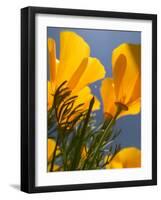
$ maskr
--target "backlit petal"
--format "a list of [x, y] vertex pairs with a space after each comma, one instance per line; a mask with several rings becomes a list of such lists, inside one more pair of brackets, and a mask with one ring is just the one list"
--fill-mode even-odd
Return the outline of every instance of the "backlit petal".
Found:
[[141, 167], [141, 151], [138, 149], [134, 147], [128, 147], [126, 148], [125, 148], [119, 151], [112, 160], [109, 164], [108, 167], [111, 168], [119, 168], [121, 167], [117, 167], [122, 165], [123, 168], [137, 168]]
[[83, 74], [86, 69], [88, 61], [88, 58], [84, 58], [81, 63], [80, 65], [74, 73], [68, 83], [67, 87], [71, 90], [75, 89], [77, 86], [77, 85], [79, 82]]
[[124, 89], [123, 87], [124, 85], [122, 83], [127, 65], [126, 57], [122, 54], [120, 54], [117, 58], [116, 60], [115, 55], [113, 52], [112, 58], [113, 74], [113, 76], [115, 87], [116, 101], [121, 101], [119, 100], [123, 97], [124, 93]]
[[[50, 162], [52, 158], [54, 151], [56, 147], [56, 141], [54, 139], [48, 138], [48, 148], [47, 146], [48, 150], [48, 162]], [[57, 146], [56, 155], [56, 156], [60, 154], [60, 150], [59, 146]]]
[[[75, 107], [81, 104], [83, 104], [82, 109], [85, 110], [89, 108], [89, 105], [91, 100], [93, 96], [91, 92], [91, 89], [88, 87], [84, 87], [83, 89], [78, 92], [75, 92], [71, 94], [73, 95], [77, 95], [78, 97], [75, 102], [73, 107]], [[100, 104], [99, 100], [95, 97], [95, 101], [93, 106], [93, 110], [98, 110], [100, 108]]]
[[54, 83], [55, 83], [56, 77], [56, 69], [57, 71], [56, 66], [56, 44], [54, 40], [50, 38], [48, 40], [48, 59], [49, 65], [50, 71], [49, 69], [50, 73], [50, 81]]
[[112, 67], [114, 78], [115, 85], [116, 87], [116, 91], [117, 101], [121, 101], [120, 102], [125, 104], [128, 103], [129, 99], [131, 98], [132, 92], [135, 86], [135, 82], [136, 82], [138, 75], [140, 78], [140, 73], [141, 71], [140, 66], [141, 62], [140, 57], [141, 59], [140, 45], [138, 45], [123, 43], [125, 44], [122, 44], [113, 51], [112, 58]]
[[139, 98], [134, 101], [130, 102], [127, 106], [128, 106], [128, 110], [126, 111], [122, 111], [119, 116], [118, 118], [123, 117], [121, 116], [131, 115], [135, 115], [139, 113], [140, 113], [141, 107], [141, 99]]
[[136, 80], [135, 84], [133, 88], [132, 93], [128, 102], [128, 104], [129, 104], [134, 101], [140, 98], [141, 96], [141, 79], [140, 74], [139, 74]]
[[115, 103], [116, 100], [114, 88], [114, 83], [112, 78], [107, 78], [103, 80], [101, 86], [100, 90], [103, 103], [103, 110], [106, 115], [109, 114], [113, 116], [113, 118], [116, 112], [116, 108]]
[[123, 168], [123, 164], [121, 162], [113, 160], [109, 165], [108, 168], [111, 169], [118, 169]]
[[49, 80], [48, 83], [48, 111], [52, 106], [54, 97], [53, 96], [54, 92], [53, 89], [52, 84]]
[[81, 37], [77, 34], [73, 32], [61, 32], [60, 35], [60, 60], [57, 78], [57, 86], [59, 86], [62, 82], [66, 80], [69, 81], [73, 74], [81, 64], [82, 60], [90, 55], [90, 49], [88, 45], [82, 37]]
[[70, 81], [71, 82], [73, 83], [73, 87], [71, 89], [77, 90], [77, 91], [90, 84], [100, 79], [104, 78], [106, 72], [105, 71], [104, 67], [100, 61], [96, 58], [88, 57], [89, 58], [85, 58], [84, 60], [77, 70], [73, 75]]
[[51, 160], [54, 150], [56, 146], [56, 144], [55, 140], [52, 139], [48, 139], [48, 162]]
[[94, 110], [99, 110], [101, 105], [100, 102], [96, 96], [94, 96], [94, 102], [93, 109], [91, 110], [96, 111]]

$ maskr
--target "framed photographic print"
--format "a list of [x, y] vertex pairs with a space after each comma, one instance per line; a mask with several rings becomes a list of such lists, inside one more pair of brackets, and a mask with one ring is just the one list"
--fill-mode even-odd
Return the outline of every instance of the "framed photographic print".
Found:
[[29, 193], [40, 192], [75, 190], [107, 188], [136, 186], [157, 185], [157, 180], [157, 16], [153, 14], [144, 14], [98, 11], [34, 7], [29, 7], [21, 9], [21, 190]]

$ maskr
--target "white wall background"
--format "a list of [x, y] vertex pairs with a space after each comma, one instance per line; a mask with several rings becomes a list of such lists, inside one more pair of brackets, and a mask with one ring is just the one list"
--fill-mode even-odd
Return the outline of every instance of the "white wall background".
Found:
[[64, 199], [96, 199], [120, 199], [129, 200], [144, 199], [149, 200], [153, 199], [158, 200], [161, 193], [161, 176], [160, 172], [161, 164], [160, 156], [161, 150], [160, 134], [161, 128], [161, 106], [158, 105], [158, 131], [158, 174], [158, 186], [141, 187], [116, 189], [96, 190], [87, 191], [67, 192], [55, 193], [33, 194], [29, 195], [21, 192], [18, 190], [20, 177], [19, 173], [20, 169], [19, 162], [20, 164], [20, 8], [31, 5], [32, 6], [60, 7], [65, 8], [90, 9], [132, 12], [154, 13], [158, 15], [158, 82], [158, 102], [161, 102], [161, 96], [159, 93], [159, 86], [161, 83], [161, 79], [159, 79], [161, 75], [161, 71], [159, 67], [159, 62], [161, 62], [159, 55], [161, 51], [160, 41], [161, 29], [159, 25], [161, 18], [161, 9], [160, 0], [135, 0], [131, 1], [127, 0], [120, 0], [122, 1], [114, 0], [110, 1], [106, 0], [44, 0], [6, 0], [1, 1], [0, 12], [0, 199], [28, 199], [49, 199], [61, 200]]

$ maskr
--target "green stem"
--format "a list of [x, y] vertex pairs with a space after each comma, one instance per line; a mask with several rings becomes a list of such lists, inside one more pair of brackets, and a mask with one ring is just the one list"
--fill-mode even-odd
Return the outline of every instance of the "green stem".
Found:
[[76, 168], [79, 163], [80, 158], [81, 154], [81, 148], [83, 143], [84, 135], [85, 137], [86, 128], [87, 128], [90, 117], [91, 112], [94, 104], [94, 97], [93, 97], [90, 103], [86, 118], [85, 119], [85, 123], [84, 121], [83, 127], [81, 131], [80, 138], [79, 136], [80, 140], [81, 141], [79, 141], [76, 149], [75, 152], [72, 165], [71, 168], [72, 170], [76, 169]]
[[120, 109], [122, 108], [118, 106], [118, 107], [117, 111], [115, 115], [110, 121], [108, 124], [108, 125], [105, 130], [104, 133], [103, 133], [101, 138], [99, 142], [93, 155], [92, 161], [90, 163], [88, 167], [90, 169], [93, 165], [96, 159], [100, 148], [103, 142], [106, 135], [109, 131], [114, 123], [117, 117], [120, 113], [122, 109]]

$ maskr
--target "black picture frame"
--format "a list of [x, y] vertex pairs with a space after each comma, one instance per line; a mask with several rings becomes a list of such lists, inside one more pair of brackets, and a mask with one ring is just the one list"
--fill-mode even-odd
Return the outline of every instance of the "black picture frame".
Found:
[[[28, 193], [49, 192], [75, 190], [95, 189], [138, 186], [157, 185], [157, 15], [151, 14], [128, 13], [103, 11], [85, 10], [65, 9], [55, 8], [33, 7], [27, 7], [21, 9], [21, 190]], [[128, 181], [120, 182], [81, 184], [71, 185], [49, 186], [36, 187], [35, 184], [35, 117], [35, 51], [35, 15], [40, 13], [41, 14], [51, 14], [68, 15], [79, 16], [102, 17], [128, 19], [148, 20], [152, 20], [152, 179], [148, 180]]]

